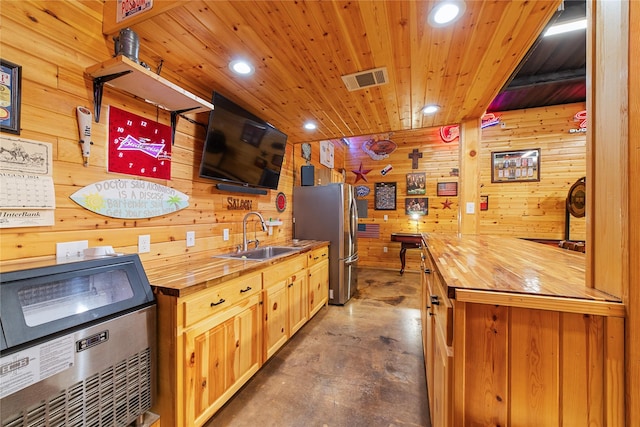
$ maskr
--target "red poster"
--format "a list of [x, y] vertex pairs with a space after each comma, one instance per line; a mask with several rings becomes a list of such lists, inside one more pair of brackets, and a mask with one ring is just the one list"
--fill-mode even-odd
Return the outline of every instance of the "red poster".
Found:
[[108, 158], [108, 171], [152, 178], [171, 180], [171, 127], [119, 109], [115, 107], [109, 107], [109, 122], [108, 133], [109, 137]]

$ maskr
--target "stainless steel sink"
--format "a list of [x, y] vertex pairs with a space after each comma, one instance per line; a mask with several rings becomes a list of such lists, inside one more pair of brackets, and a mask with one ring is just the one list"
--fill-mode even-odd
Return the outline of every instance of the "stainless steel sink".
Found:
[[277, 246], [266, 246], [250, 250], [236, 253], [214, 255], [214, 257], [223, 258], [245, 260], [262, 261], [290, 254], [301, 249], [297, 247]]

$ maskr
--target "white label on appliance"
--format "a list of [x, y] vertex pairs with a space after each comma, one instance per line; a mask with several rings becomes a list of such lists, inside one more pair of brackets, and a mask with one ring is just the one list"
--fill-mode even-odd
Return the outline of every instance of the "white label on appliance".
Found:
[[65, 370], [72, 367], [74, 363], [74, 335], [68, 335], [0, 358], [0, 399]]

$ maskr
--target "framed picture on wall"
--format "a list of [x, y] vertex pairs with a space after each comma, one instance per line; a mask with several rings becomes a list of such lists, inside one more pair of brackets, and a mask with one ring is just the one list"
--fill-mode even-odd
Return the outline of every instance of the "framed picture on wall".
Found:
[[426, 173], [407, 173], [406, 177], [407, 195], [422, 195], [426, 194]]
[[540, 181], [540, 148], [514, 151], [491, 152], [492, 163], [492, 183]]
[[448, 196], [457, 196], [458, 190], [458, 182], [438, 182], [437, 185], [437, 196], [441, 197]]
[[396, 210], [396, 182], [381, 182], [375, 184], [375, 193], [374, 197], [375, 203], [375, 210]]
[[424, 215], [428, 215], [428, 198], [405, 198], [405, 215], [413, 215], [415, 214], [423, 216]]
[[480, 198], [480, 210], [483, 211], [487, 211], [488, 209], [488, 204], [489, 196], [487, 195], [481, 195]]
[[20, 135], [21, 98], [21, 89], [22, 67], [0, 58], [0, 131]]

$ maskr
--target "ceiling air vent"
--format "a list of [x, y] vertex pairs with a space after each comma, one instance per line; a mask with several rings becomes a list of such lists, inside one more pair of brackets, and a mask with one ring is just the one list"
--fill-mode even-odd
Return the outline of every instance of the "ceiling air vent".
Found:
[[352, 91], [365, 88], [382, 85], [388, 83], [388, 76], [386, 67], [379, 68], [373, 69], [370, 70], [342, 76], [342, 78], [348, 90]]

